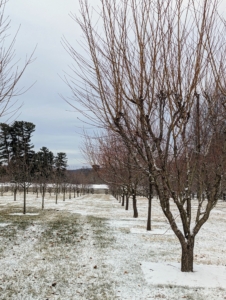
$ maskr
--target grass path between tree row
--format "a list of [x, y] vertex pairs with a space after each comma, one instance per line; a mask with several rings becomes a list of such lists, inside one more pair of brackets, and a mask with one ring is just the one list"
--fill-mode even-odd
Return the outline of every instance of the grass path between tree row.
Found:
[[[117, 299], [137, 300], [156, 299], [206, 299], [217, 300], [226, 299], [226, 287], [220, 285], [215, 288], [211, 288], [173, 284], [153, 284], [148, 281], [143, 267], [145, 262], [160, 263], [178, 263], [180, 259], [180, 247], [159, 207], [157, 198], [154, 202], [153, 213], [153, 233], [147, 233], [145, 229], [146, 224], [147, 202], [146, 198], [138, 198], [139, 219], [132, 219], [132, 210], [126, 211], [116, 199], [109, 195], [87, 195], [55, 204], [54, 197], [47, 196], [45, 203], [45, 210], [41, 211], [41, 199], [29, 194], [27, 202], [29, 215], [24, 216], [19, 214], [22, 210], [22, 195], [15, 203], [11, 195], [4, 195], [0, 199], [0, 299], [8, 300], [47, 299], [61, 300], [74, 299], [94, 300]], [[203, 228], [197, 238], [195, 249], [195, 265], [205, 265], [226, 266], [226, 235], [225, 231], [226, 215], [226, 202], [219, 202], [208, 223]]]

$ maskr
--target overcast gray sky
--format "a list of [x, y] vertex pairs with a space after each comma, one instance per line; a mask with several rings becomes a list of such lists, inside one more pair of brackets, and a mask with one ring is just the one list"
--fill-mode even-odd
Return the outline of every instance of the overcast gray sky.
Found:
[[[23, 103], [20, 116], [16, 119], [33, 122], [37, 127], [32, 140], [35, 146], [35, 150], [39, 150], [43, 146], [45, 146], [55, 153], [60, 152], [66, 152], [68, 156], [68, 163], [71, 168], [75, 168], [87, 166], [78, 147], [82, 144], [82, 128], [83, 124], [80, 120], [81, 116], [76, 112], [71, 112], [72, 108], [58, 95], [61, 94], [66, 98], [71, 95], [69, 89], [60, 77], [68, 71], [68, 67], [72, 62], [68, 54], [61, 45], [61, 39], [64, 34], [68, 41], [77, 47], [76, 41], [81, 40], [79, 29], [75, 22], [69, 16], [70, 12], [74, 13], [78, 13], [79, 7], [79, 0], [9, 0], [6, 7], [5, 16], [9, 16], [11, 23], [10, 34], [13, 35], [21, 24], [15, 47], [16, 53], [16, 58], [24, 62], [26, 55], [30, 54], [37, 44], [35, 55], [36, 59], [29, 67], [20, 82], [20, 86], [29, 87], [32, 83], [37, 82], [28, 92], [18, 98], [19, 102]], [[92, 6], [97, 6], [98, 0], [91, 0]], [[222, 11], [224, 11], [226, 6], [225, 1], [222, 1]]]
[[[5, 16], [9, 16], [11, 20], [11, 26], [9, 34], [13, 35], [21, 24], [15, 47], [16, 53], [16, 58], [24, 62], [26, 55], [30, 54], [37, 44], [37, 48], [34, 56], [36, 59], [28, 68], [19, 85], [27, 87], [36, 81], [34, 86], [27, 92], [18, 98], [19, 102], [23, 103], [18, 120], [22, 120], [32, 122], [36, 125], [36, 131], [34, 132], [32, 140], [35, 146], [35, 150], [39, 150], [43, 146], [45, 146], [55, 153], [60, 152], [66, 152], [68, 156], [68, 163], [70, 167], [77, 168], [83, 166], [87, 166], [79, 150], [82, 140], [81, 134], [83, 125], [79, 119], [78, 113], [70, 111], [73, 109], [58, 95], [61, 94], [65, 97], [70, 96], [70, 90], [60, 77], [68, 70], [68, 66], [72, 63], [71, 59], [62, 46], [61, 41], [63, 34], [74, 46], [80, 38], [79, 29], [75, 22], [69, 16], [69, 12], [78, 13], [78, 0], [9, 0], [6, 9]], [[93, 1], [94, 6], [98, 1]]]

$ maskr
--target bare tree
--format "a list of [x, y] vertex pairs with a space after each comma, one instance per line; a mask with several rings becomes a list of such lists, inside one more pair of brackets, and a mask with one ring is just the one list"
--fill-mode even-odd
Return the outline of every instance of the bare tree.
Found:
[[[80, 1], [80, 17], [72, 16], [80, 27], [83, 33], [84, 55], [78, 52], [64, 39], [63, 44], [75, 62], [74, 76], [64, 78], [71, 89], [76, 102], [91, 112], [88, 116], [94, 124], [107, 128], [120, 135], [133, 158], [148, 177], [150, 186], [154, 186], [160, 201], [162, 209], [181, 245], [182, 252], [181, 263], [181, 270], [185, 272], [193, 272], [193, 256], [195, 237], [204, 223], [208, 220], [211, 211], [217, 203], [219, 191], [225, 168], [225, 125], [222, 118], [224, 101], [220, 101], [226, 85], [221, 78], [225, 78], [225, 29], [224, 18], [220, 17], [217, 0], [174, 0], [127, 0], [123, 1], [111, 0], [101, 0], [101, 7], [98, 12], [92, 10], [88, 0]], [[191, 193], [195, 188], [198, 194], [198, 209], [193, 217], [194, 208], [191, 201]], [[176, 222], [172, 207], [177, 207], [180, 222]], [[218, 113], [214, 110], [216, 102], [220, 108]], [[91, 18], [96, 13], [98, 20]], [[205, 196], [201, 195], [201, 191], [205, 191]]]
[[18, 66], [18, 61], [15, 61], [15, 52], [14, 48], [18, 31], [13, 38], [9, 42], [9, 37], [8, 33], [10, 26], [10, 20], [5, 17], [5, 7], [7, 3], [7, 0], [0, 0], [0, 64], [1, 62], [0, 71], [0, 117], [7, 116], [7, 118], [18, 111], [19, 107], [15, 107], [14, 104], [17, 102], [12, 99], [24, 93], [26, 91], [23, 89], [18, 89], [17, 87], [20, 79], [24, 73], [29, 64], [31, 64], [33, 60], [33, 53], [27, 57], [22, 67], [20, 69]]
[[135, 163], [130, 154], [122, 139], [118, 135], [113, 132], [108, 131], [106, 132], [102, 132], [102, 135], [96, 135], [94, 139], [86, 135], [84, 142], [83, 152], [87, 160], [93, 167], [98, 166], [98, 175], [103, 181], [109, 185], [114, 195], [117, 199], [121, 201], [121, 193], [122, 195], [122, 206], [124, 206], [124, 199], [126, 196], [126, 204], [125, 209], [128, 210], [129, 206], [129, 199], [132, 195], [134, 217], [138, 218], [137, 201], [136, 197], [138, 185], [142, 178], [142, 174], [139, 166]]

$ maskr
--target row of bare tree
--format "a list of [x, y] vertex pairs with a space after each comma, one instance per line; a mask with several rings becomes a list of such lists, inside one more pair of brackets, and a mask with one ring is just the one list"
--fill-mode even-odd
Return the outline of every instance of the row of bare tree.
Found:
[[[62, 198], [64, 202], [66, 198], [66, 195], [68, 195], [68, 199], [70, 199], [78, 197], [86, 194], [93, 193], [93, 190], [89, 185], [85, 184], [77, 184], [69, 183], [69, 180], [66, 184], [65, 182], [58, 184], [46, 184], [46, 187], [44, 193], [44, 198], [48, 192], [50, 198], [54, 194], [56, 199], [56, 205], [58, 200], [59, 195], [62, 195]], [[9, 196], [9, 194], [13, 195], [14, 202], [15, 201], [17, 200], [17, 195], [22, 193], [23, 194], [24, 193], [24, 189], [17, 183], [0, 183], [0, 196]], [[26, 194], [33, 193], [31, 194], [36, 194], [37, 199], [41, 193], [41, 197], [43, 197], [43, 187], [41, 184], [37, 183], [32, 183], [26, 190]], [[44, 206], [42, 206], [43, 210]]]
[[[67, 171], [65, 171], [64, 177], [59, 177], [56, 172], [57, 171], [52, 170], [51, 177], [41, 179], [40, 181], [38, 176], [32, 177], [32, 181], [30, 180], [25, 182], [21, 181], [16, 181], [10, 182], [7, 174], [0, 179], [0, 196], [4, 198], [5, 197], [13, 196], [14, 201], [16, 201], [18, 194], [23, 194], [23, 214], [27, 214], [27, 200], [28, 194], [36, 194], [37, 199], [40, 193], [41, 199], [41, 208], [43, 211], [45, 204], [45, 199], [47, 199], [47, 194], [49, 194], [49, 198], [55, 197], [55, 203], [57, 204], [60, 196], [65, 201], [67, 196], [69, 200], [70, 199], [79, 197], [86, 194], [93, 194], [94, 191], [91, 185], [86, 182], [88, 181], [84, 179], [79, 171], [75, 173]], [[2, 182], [4, 178], [4, 183]]]
[[[225, 174], [226, 152], [226, 62], [225, 58], [226, 48], [226, 18], [220, 12], [218, 0], [163, 0], [127, 0], [123, 1], [113, 0], [102, 0], [99, 10], [92, 10], [89, 0], [80, 1], [80, 16], [72, 16], [83, 32], [83, 53], [78, 52], [66, 39], [63, 44], [73, 59], [73, 76], [64, 78], [73, 93], [76, 104], [70, 103], [76, 109], [78, 105], [80, 113], [84, 107], [83, 115], [89, 118], [89, 123], [102, 128], [102, 135], [98, 140], [98, 160], [93, 159], [92, 165], [104, 164], [106, 170], [110, 167], [116, 177], [113, 182], [124, 184], [124, 177], [129, 182], [133, 179], [133, 187], [142, 178], [146, 178], [149, 188], [149, 212], [151, 208], [151, 201], [154, 188], [159, 199], [161, 207], [181, 245], [182, 252], [181, 270], [185, 272], [193, 272], [193, 253], [196, 236], [209, 217], [218, 200]], [[172, 211], [172, 203], [177, 207], [183, 229], [181, 230]], [[192, 205], [191, 193], [197, 193], [197, 206]], [[101, 146], [105, 147], [103, 152]]]

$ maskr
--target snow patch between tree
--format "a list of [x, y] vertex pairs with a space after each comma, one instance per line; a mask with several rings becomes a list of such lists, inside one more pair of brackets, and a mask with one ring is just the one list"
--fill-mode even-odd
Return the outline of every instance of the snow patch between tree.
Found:
[[141, 234], [158, 235], [172, 235], [174, 234], [172, 230], [170, 229], [165, 229], [167, 228], [161, 229], [156, 229], [149, 231], [148, 231], [144, 228], [132, 228], [131, 227], [130, 232], [136, 234]]
[[187, 273], [181, 272], [179, 263], [157, 263], [143, 262], [141, 266], [145, 279], [149, 284], [158, 285], [166, 285], [179, 286], [190, 287], [213, 288], [225, 288], [226, 276], [226, 267], [222, 266], [210, 265], [194, 265], [194, 272]]
[[32, 216], [39, 215], [39, 213], [25, 213], [27, 214], [19, 213], [12, 213], [8, 215], [10, 215], [24, 216], [28, 215]]

